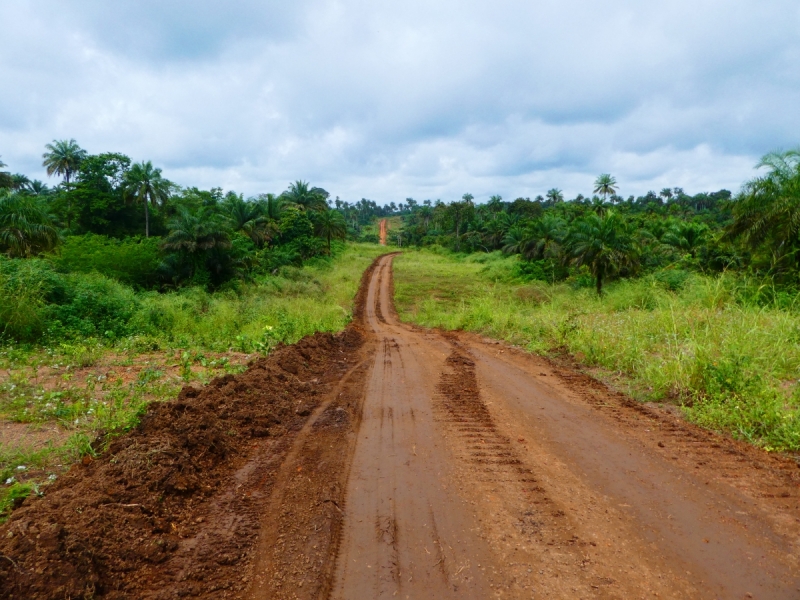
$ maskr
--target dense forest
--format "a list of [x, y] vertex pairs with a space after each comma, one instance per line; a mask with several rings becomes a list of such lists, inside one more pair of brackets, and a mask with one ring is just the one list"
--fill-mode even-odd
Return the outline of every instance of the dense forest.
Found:
[[452, 203], [407, 200], [405, 222], [400, 243], [419, 246], [442, 245], [460, 253], [501, 251], [521, 256], [520, 275], [551, 282], [572, 278], [580, 281], [589, 278], [600, 294], [606, 281], [616, 277], [629, 277], [661, 270], [665, 278], [678, 277], [686, 270], [746, 272], [785, 290], [793, 290], [800, 282], [800, 150], [767, 154], [757, 166], [766, 172], [746, 183], [735, 197], [729, 190], [689, 195], [680, 188], [667, 188], [637, 197], [620, 197], [615, 177], [605, 173], [597, 178], [592, 198], [581, 195], [566, 202], [560, 189], [550, 189], [544, 197], [518, 198], [510, 203], [495, 195], [486, 204], [476, 204], [471, 193]]

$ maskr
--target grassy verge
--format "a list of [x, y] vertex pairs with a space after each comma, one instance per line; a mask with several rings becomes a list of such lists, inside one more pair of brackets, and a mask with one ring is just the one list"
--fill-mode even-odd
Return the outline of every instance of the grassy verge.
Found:
[[141, 293], [130, 304], [133, 312], [127, 324], [128, 335], [111, 340], [105, 337], [74, 338], [45, 346], [10, 344], [0, 348], [0, 424], [4, 428], [0, 440], [0, 518], [29, 493], [35, 493], [77, 459], [95, 454], [92, 444], [100, 432], [121, 432], [133, 427], [149, 402], [173, 398], [185, 383], [203, 384], [219, 374], [240, 372], [254, 355], [268, 353], [277, 343], [292, 343], [316, 331], [341, 331], [351, 319], [354, 299], [363, 270], [386, 249], [370, 244], [350, 244], [341, 247], [334, 258], [315, 259], [302, 268], [289, 268], [233, 290], [213, 294], [197, 288], [167, 294]]
[[542, 354], [565, 351], [640, 400], [678, 403], [690, 420], [708, 428], [725, 431], [768, 450], [800, 451], [800, 314], [794, 310], [752, 301], [751, 286], [732, 276], [713, 278], [685, 272], [666, 271], [635, 280], [612, 283], [601, 299], [590, 289], [575, 286], [576, 282], [552, 285], [520, 279], [517, 260], [494, 253], [463, 257], [430, 251], [410, 251], [395, 260], [396, 305], [402, 319], [423, 325], [480, 332]]

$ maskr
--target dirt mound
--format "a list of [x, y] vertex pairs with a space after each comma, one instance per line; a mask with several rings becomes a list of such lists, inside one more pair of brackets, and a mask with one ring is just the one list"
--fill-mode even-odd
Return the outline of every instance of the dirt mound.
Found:
[[44, 497], [27, 499], [0, 529], [0, 598], [120, 598], [239, 597], [249, 587], [255, 548], [278, 474], [287, 454], [315, 408], [340, 389], [342, 379], [361, 359], [363, 317], [368, 283], [377, 261], [364, 274], [355, 302], [353, 323], [341, 334], [314, 334], [253, 363], [244, 374], [216, 379], [203, 389], [185, 387], [174, 401], [150, 405], [135, 429], [113, 440], [97, 460], [85, 460], [48, 488]]
[[[136, 429], [114, 440], [99, 459], [74, 466], [63, 478], [48, 488], [45, 497], [26, 500], [0, 532], [0, 596], [5, 598], [154, 597], [166, 579], [185, 580], [184, 593], [197, 594], [190, 581], [202, 582], [202, 591], [213, 592], [213, 580], [230, 580], [230, 573], [220, 577], [220, 571], [237, 568], [258, 534], [260, 501], [268, 497], [270, 468], [279, 463], [289, 435], [301, 428], [326, 386], [349, 368], [348, 357], [362, 344], [362, 337], [355, 327], [339, 335], [316, 334], [254, 363], [245, 374], [218, 378], [202, 389], [184, 388], [176, 400], [151, 405]], [[260, 487], [243, 489], [253, 476], [238, 471], [246, 463], [253, 471], [252, 454], [264, 453]], [[227, 504], [227, 522], [213, 522], [218, 504]]]

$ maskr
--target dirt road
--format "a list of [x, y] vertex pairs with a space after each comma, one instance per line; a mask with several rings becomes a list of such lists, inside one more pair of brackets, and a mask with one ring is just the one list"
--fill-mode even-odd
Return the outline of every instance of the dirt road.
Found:
[[379, 226], [380, 228], [379, 235], [380, 245], [386, 246], [387, 241], [388, 229], [388, 223], [386, 219], [382, 219]]
[[[793, 466], [767, 474], [734, 444], [723, 445], [666, 413], [638, 410], [585, 377], [559, 372], [553, 365], [476, 337], [445, 335], [399, 324], [391, 303], [391, 257], [385, 257], [373, 274], [367, 298], [366, 320], [377, 342], [374, 364], [367, 380], [361, 422], [347, 485], [344, 522], [332, 591], [333, 598], [520, 598], [543, 597], [578, 598], [798, 598], [798, 489], [783, 477]], [[770, 503], [747, 493], [754, 486], [760, 496], [771, 480], [782, 501]]]
[[576, 365], [538, 358], [500, 343], [464, 333], [446, 333], [400, 324], [392, 305], [392, 255], [386, 255], [365, 272], [352, 323], [341, 335], [316, 334], [254, 362], [244, 374], [216, 379], [202, 389], [186, 387], [174, 401], [152, 404], [137, 428], [114, 439], [107, 451], [76, 465], [38, 497], [30, 496], [0, 529], [0, 598], [196, 598], [301, 599], [553, 598], [800, 599], [800, 468], [792, 458], [773, 455], [687, 424], [675, 412], [639, 404], [582, 374]]

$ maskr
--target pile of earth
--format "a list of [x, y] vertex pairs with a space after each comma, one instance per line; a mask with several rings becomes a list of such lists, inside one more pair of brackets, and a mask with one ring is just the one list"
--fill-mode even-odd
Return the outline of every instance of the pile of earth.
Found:
[[[174, 401], [151, 404], [136, 429], [112, 440], [107, 450], [94, 460], [85, 459], [47, 489], [43, 497], [27, 499], [0, 530], [0, 598], [139, 597], [144, 588], [157, 590], [159, 578], [206, 581], [206, 574], [240, 563], [258, 535], [259, 509], [269, 495], [270, 476], [280, 462], [292, 433], [300, 429], [329, 383], [338, 379], [351, 365], [351, 356], [363, 342], [357, 327], [351, 327], [341, 334], [315, 334], [253, 363], [245, 373], [218, 378], [202, 389], [185, 387]], [[224, 503], [227, 523], [209, 523]], [[263, 473], [239, 473], [245, 463], [249, 470]], [[253, 453], [263, 453], [262, 461], [253, 461]], [[213, 591], [213, 584], [205, 583], [204, 591]]]
[[319, 333], [275, 350], [270, 356], [253, 362], [245, 373], [217, 378], [201, 389], [186, 386], [175, 400], [150, 405], [136, 428], [126, 433], [94, 442], [97, 449], [107, 446], [95, 459], [86, 458], [45, 489], [44, 496], [29, 496], [0, 529], [0, 597], [9, 599], [235, 597], [248, 587], [248, 575], [260, 529], [278, 471], [293, 441], [313, 410], [360, 358], [365, 339], [362, 328], [368, 284], [378, 259], [364, 273], [354, 304], [353, 322], [341, 334]]

